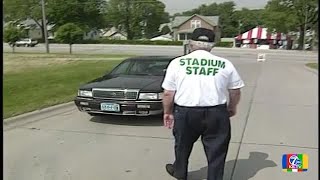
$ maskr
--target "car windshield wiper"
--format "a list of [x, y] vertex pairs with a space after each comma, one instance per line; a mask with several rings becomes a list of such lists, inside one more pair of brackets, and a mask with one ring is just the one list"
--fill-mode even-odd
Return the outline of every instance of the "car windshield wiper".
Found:
[[154, 75], [151, 73], [131, 73], [133, 74], [129, 74], [132, 75]]

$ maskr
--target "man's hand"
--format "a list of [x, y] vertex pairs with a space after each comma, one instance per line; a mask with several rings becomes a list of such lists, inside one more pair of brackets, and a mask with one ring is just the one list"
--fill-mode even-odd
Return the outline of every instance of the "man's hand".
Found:
[[236, 113], [236, 107], [229, 107], [227, 108], [229, 113], [229, 117], [233, 117]]
[[164, 126], [170, 129], [174, 128], [173, 127], [174, 118], [173, 115], [173, 109], [174, 99], [175, 91], [164, 90], [163, 98], [162, 100], [163, 104], [163, 108], [164, 114], [163, 116]]
[[163, 117], [164, 126], [169, 129], [172, 129], [173, 128], [174, 118], [173, 114], [164, 114]]

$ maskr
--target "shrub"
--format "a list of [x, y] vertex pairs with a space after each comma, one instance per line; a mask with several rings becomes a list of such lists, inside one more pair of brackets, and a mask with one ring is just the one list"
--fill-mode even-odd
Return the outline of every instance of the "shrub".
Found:
[[233, 47], [233, 42], [219, 42], [214, 46], [219, 47]]
[[83, 38], [84, 31], [78, 26], [76, 24], [72, 23], [68, 23], [63, 25], [57, 30], [57, 34], [55, 39], [59, 42], [64, 43], [65, 43], [69, 44], [70, 50], [70, 55], [72, 52], [72, 44], [79, 43]]
[[[180, 41], [159, 41], [141, 40], [116, 40], [101, 38], [102, 39], [92, 40], [94, 39], [83, 40], [79, 40], [78, 43], [81, 44], [119, 44], [138, 45], [167, 45], [182, 46], [184, 42]], [[232, 47], [234, 43], [230, 42], [220, 42], [215, 45], [217, 47]], [[58, 40], [52, 39], [54, 40], [49, 40], [49, 43], [60, 43], [56, 41]], [[39, 43], [43, 43], [43, 41], [39, 39], [38, 41]]]
[[4, 34], [3, 41], [8, 43], [12, 48], [12, 52], [14, 52], [15, 42], [19, 40], [19, 39], [23, 37], [23, 31], [14, 24], [9, 24], [8, 26], [4, 28]]

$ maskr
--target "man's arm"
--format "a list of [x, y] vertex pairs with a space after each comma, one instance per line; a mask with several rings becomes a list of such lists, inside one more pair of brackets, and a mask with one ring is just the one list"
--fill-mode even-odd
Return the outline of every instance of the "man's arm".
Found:
[[175, 91], [165, 90], [164, 89], [163, 102], [163, 106], [164, 114], [163, 116], [164, 126], [170, 129], [173, 128], [174, 119], [173, 115], [173, 111], [174, 99]]
[[230, 114], [230, 117], [234, 116], [236, 114], [237, 106], [240, 100], [241, 93], [240, 88], [236, 89], [229, 89], [229, 99], [228, 110]]
[[163, 99], [162, 99], [164, 115], [163, 116], [164, 126], [170, 129], [173, 128], [173, 123], [174, 119], [173, 114], [174, 96], [176, 91], [176, 67], [175, 69], [174, 59], [168, 66], [164, 80], [162, 84], [162, 88], [164, 89]]
[[241, 92], [240, 90], [243, 86], [244, 88], [244, 83], [232, 63], [229, 66], [231, 72], [229, 76], [227, 90], [228, 88], [229, 94], [229, 99], [228, 110], [230, 115], [229, 116], [231, 117], [235, 115], [236, 114], [237, 106], [240, 100]]
[[175, 91], [164, 90], [163, 98], [162, 102], [163, 100], [163, 106], [164, 114], [173, 114], [173, 110], [174, 100]]

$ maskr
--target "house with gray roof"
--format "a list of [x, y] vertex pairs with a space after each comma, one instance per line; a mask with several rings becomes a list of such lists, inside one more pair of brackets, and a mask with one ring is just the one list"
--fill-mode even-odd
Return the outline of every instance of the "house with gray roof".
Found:
[[[37, 24], [42, 24], [41, 23], [40, 19], [37, 23], [32, 19], [26, 19], [26, 20], [19, 22], [19, 24], [18, 26], [22, 27], [27, 30], [28, 36], [28, 38], [37, 39], [41, 39], [42, 37], [42, 32], [41, 27]], [[95, 29], [92, 29], [84, 33], [83, 39], [88, 40], [86, 39], [91, 39], [95, 40], [100, 38], [100, 34], [99, 30]], [[54, 30], [55, 24], [48, 24], [47, 27], [48, 35], [48, 39], [54, 39], [55, 33], [55, 28]]]
[[[28, 38], [37, 39], [41, 39], [42, 37], [42, 32], [41, 28], [38, 24], [42, 24], [40, 20], [36, 23], [33, 19], [27, 19], [25, 20], [20, 22], [18, 26], [22, 26], [23, 28], [27, 30]], [[50, 39], [54, 37], [54, 34], [53, 29], [55, 25], [53, 24], [48, 24], [47, 27], [48, 34], [48, 38]]]
[[215, 32], [216, 36], [215, 38], [215, 42], [220, 42], [221, 36], [221, 29], [219, 23], [219, 16], [203, 16], [196, 14], [195, 14], [191, 16], [179, 16], [175, 17], [171, 23], [171, 27], [173, 32], [173, 39], [177, 41], [182, 41], [190, 39], [192, 33], [195, 28], [201, 27], [209, 29], [211, 29]]
[[115, 40], [127, 40], [127, 34], [124, 32], [120, 30], [119, 31], [116, 27], [112, 27], [109, 29], [105, 29], [103, 33], [102, 32], [102, 37]]

